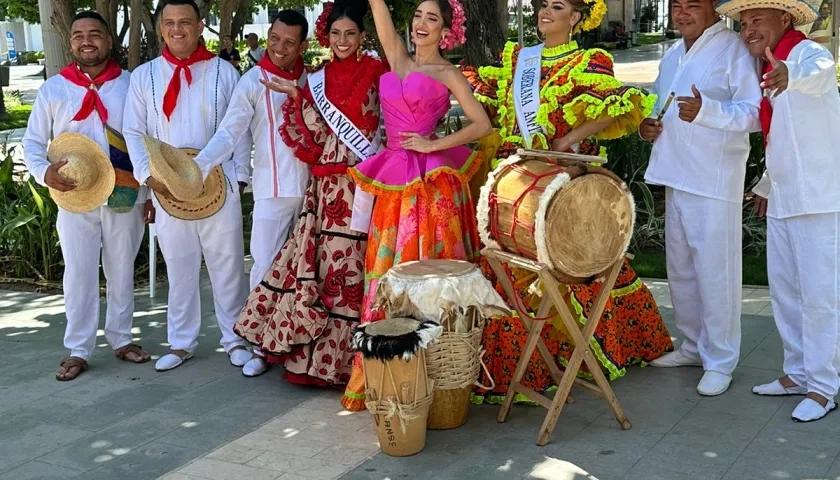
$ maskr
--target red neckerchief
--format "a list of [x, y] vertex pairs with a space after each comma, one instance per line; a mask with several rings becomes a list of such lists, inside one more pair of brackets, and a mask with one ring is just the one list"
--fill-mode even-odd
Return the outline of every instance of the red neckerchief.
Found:
[[80, 70], [75, 62], [71, 63], [64, 68], [58, 73], [73, 84], [86, 88], [87, 92], [82, 101], [81, 107], [72, 120], [75, 121], [81, 121], [87, 119], [93, 111], [97, 112], [103, 124], [107, 124], [108, 116], [107, 110], [99, 95], [98, 90], [104, 83], [118, 78], [122, 75], [122, 70], [119, 64], [112, 59], [108, 59], [105, 68], [96, 78], [92, 79]]
[[304, 64], [303, 59], [299, 57], [292, 72], [284, 70], [272, 63], [269, 57], [270, 53], [266, 52], [258, 63], [258, 65], [272, 75], [285, 79], [297, 82], [302, 77], [304, 70]]
[[197, 49], [187, 58], [182, 60], [173, 55], [168, 48], [168, 46], [164, 47], [162, 55], [164, 59], [174, 66], [175, 70], [165, 93], [163, 101], [163, 112], [169, 120], [176, 105], [181, 86], [181, 72], [183, 72], [188, 86], [191, 85], [192, 77], [190, 67], [194, 64], [203, 61], [213, 59], [216, 55], [207, 50], [204, 45], [199, 45]]
[[[781, 61], [785, 61], [794, 47], [801, 42], [807, 39], [805, 34], [797, 30], [791, 29], [784, 34], [775, 48], [772, 53], [775, 58]], [[773, 110], [768, 96], [763, 96], [761, 101], [759, 114], [765, 147], [766, 147], [771, 123]], [[769, 60], [765, 59], [762, 63], [761, 75], [763, 80], [763, 75], [773, 70]]]

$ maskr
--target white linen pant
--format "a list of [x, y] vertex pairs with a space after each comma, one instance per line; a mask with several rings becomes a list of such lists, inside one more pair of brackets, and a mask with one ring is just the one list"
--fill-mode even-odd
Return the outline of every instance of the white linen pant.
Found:
[[201, 327], [201, 308], [199, 279], [202, 253], [211, 283], [216, 317], [221, 333], [221, 345], [227, 353], [235, 346], [247, 343], [233, 332], [233, 326], [244, 304], [246, 294], [245, 287], [243, 226], [241, 203], [237, 189], [232, 189], [228, 181], [226, 200], [220, 211], [208, 218], [192, 221], [181, 220], [168, 215], [157, 203], [156, 230], [162, 254], [166, 262], [169, 290], [167, 321], [168, 342], [173, 350], [183, 350], [191, 352], [196, 348]]
[[285, 197], [283, 198], [272, 198], [256, 200], [254, 206], [250, 247], [253, 264], [250, 274], [250, 290], [254, 290], [264, 278], [271, 267], [278, 253], [288, 238], [291, 229], [295, 224], [303, 204], [303, 197]]
[[67, 323], [63, 345], [70, 350], [70, 355], [88, 360], [95, 347], [100, 314], [99, 276], [100, 258], [106, 280], [106, 310], [104, 335], [110, 346], [116, 349], [131, 343], [134, 307], [134, 263], [143, 238], [144, 228], [143, 216], [144, 206], [141, 202], [128, 212], [117, 214], [104, 205], [88, 213], [74, 213], [59, 209], [56, 225], [65, 266], [63, 282]]
[[742, 204], [704, 197], [669, 188], [666, 191], [666, 255], [667, 273], [676, 326], [686, 338], [680, 348], [687, 354], [701, 359], [705, 370], [731, 375], [739, 360], [741, 337], [740, 323], [742, 292]]
[[784, 372], [796, 384], [831, 400], [837, 395], [840, 382], [836, 360], [840, 322], [840, 235], [840, 213], [797, 216], [783, 219], [767, 218], [767, 246], [768, 274], [771, 300], [775, 321], [783, 343], [784, 353]]

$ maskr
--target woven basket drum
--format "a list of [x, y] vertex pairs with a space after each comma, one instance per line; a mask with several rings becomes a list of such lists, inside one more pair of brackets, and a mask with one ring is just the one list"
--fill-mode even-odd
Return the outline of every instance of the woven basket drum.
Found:
[[585, 283], [602, 274], [625, 254], [632, 236], [635, 212], [634, 201], [626, 184], [609, 170], [574, 162], [552, 161], [542, 158], [514, 155], [497, 167], [491, 174], [481, 193], [478, 206], [479, 228], [485, 246], [498, 248], [547, 265], [562, 283]]
[[[466, 313], [452, 312], [440, 321], [444, 330], [438, 340], [427, 348], [427, 369], [429, 377], [434, 380], [433, 402], [429, 414], [427, 427], [432, 430], [441, 430], [458, 428], [467, 422], [472, 389], [479, 377], [480, 371], [480, 357], [483, 352], [481, 342], [485, 321], [475, 307], [469, 307]], [[467, 316], [469, 328], [468, 332], [460, 332], [456, 326], [460, 323], [458, 316]]]
[[421, 322], [405, 318], [390, 318], [361, 327], [354, 338], [354, 347], [362, 352], [366, 392], [366, 407], [373, 414], [378, 438], [382, 452], [390, 456], [400, 457], [413, 455], [422, 451], [425, 446], [427, 417], [432, 399], [433, 382], [427, 376], [426, 352], [418, 339], [417, 332]]

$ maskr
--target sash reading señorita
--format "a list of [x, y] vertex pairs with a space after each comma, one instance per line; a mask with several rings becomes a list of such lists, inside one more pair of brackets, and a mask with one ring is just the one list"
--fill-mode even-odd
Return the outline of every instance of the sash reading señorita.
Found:
[[[325, 68], [309, 76], [309, 88], [318, 109], [325, 122], [342, 143], [354, 152], [361, 162], [378, 152], [381, 141], [381, 129], [378, 129], [372, 142], [327, 98], [325, 91]], [[373, 205], [373, 196], [361, 189], [355, 190], [350, 229], [367, 233], [369, 227]]]
[[532, 148], [532, 140], [534, 135], [539, 132], [545, 133], [544, 129], [539, 124], [537, 120], [540, 104], [541, 61], [544, 44], [539, 44], [534, 46], [522, 48], [519, 53], [514, 78], [513, 93], [518, 124], [525, 148]]

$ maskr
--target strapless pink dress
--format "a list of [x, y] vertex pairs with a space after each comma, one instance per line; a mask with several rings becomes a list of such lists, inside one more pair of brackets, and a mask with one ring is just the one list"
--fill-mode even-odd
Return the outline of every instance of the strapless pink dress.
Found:
[[[378, 281], [393, 265], [416, 260], [439, 259], [475, 260], [480, 252], [475, 209], [467, 182], [480, 166], [480, 155], [467, 147], [460, 146], [426, 154], [406, 150], [401, 147], [401, 132], [413, 132], [425, 136], [432, 135], [439, 120], [450, 110], [450, 93], [446, 86], [425, 74], [414, 72], [401, 79], [395, 72], [388, 72], [380, 78], [380, 100], [387, 138], [386, 147], [377, 154], [348, 170], [358, 187], [374, 195], [376, 199], [372, 215], [365, 258], [365, 297], [362, 308], [362, 324], [381, 319], [383, 313], [370, 309]], [[359, 411], [364, 408], [364, 377], [358, 357], [342, 403], [348, 409]]]

